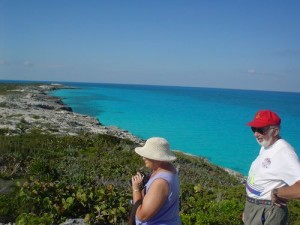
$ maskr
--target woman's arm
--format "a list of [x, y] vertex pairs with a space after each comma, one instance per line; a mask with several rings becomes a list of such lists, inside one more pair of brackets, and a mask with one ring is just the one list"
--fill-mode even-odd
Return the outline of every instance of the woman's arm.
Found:
[[133, 200], [133, 204], [134, 204], [138, 201], [142, 200], [144, 196], [142, 194], [140, 188], [140, 184], [142, 181], [142, 177], [140, 173], [138, 171], [137, 174], [133, 176], [131, 181], [132, 181]]
[[165, 202], [168, 196], [169, 192], [169, 186], [166, 180], [162, 179], [156, 179], [151, 185], [148, 191], [143, 199], [142, 203], [137, 210], [136, 215], [140, 221], [146, 221], [148, 220], [152, 217], [158, 212]]

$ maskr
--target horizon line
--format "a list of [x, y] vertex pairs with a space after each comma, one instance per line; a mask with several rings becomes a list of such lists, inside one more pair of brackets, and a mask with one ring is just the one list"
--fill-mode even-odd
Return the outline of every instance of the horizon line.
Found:
[[234, 90], [239, 91], [254, 91], [269, 92], [288, 93], [300, 94], [300, 90], [299, 92], [295, 91], [272, 90], [254, 89], [250, 89], [223, 87], [219, 87], [199, 86], [185, 86], [175, 85], [157, 84], [153, 84], [133, 83], [121, 83], [101, 82], [94, 82], [88, 81], [90, 82], [84, 81], [58, 81], [52, 80], [54, 81], [48, 80], [15, 80], [17, 79], [10, 80], [4, 79], [0, 79], [0, 84], [2, 81], [6, 83], [12, 82], [13, 83], [23, 82], [44, 83], [73, 83], [94, 84], [98, 84], [117, 85], [123, 85], [148, 86], [167, 87], [187, 88], [195, 88], [214, 89]]

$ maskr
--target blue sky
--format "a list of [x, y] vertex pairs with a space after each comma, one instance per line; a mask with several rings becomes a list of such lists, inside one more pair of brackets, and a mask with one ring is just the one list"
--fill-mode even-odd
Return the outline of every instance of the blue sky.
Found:
[[115, 83], [147, 84], [208, 87], [300, 92], [300, 1], [296, 0], [195, 0], [191, 1], [167, 0], [88, 0], [0, 0], [0, 79], [19, 80], [73, 81], [84, 82]]

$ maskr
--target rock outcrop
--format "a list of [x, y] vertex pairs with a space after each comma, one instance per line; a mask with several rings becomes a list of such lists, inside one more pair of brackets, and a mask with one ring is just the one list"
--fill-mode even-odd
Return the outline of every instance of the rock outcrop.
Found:
[[120, 138], [127, 139], [140, 144], [142, 140], [125, 130], [120, 129], [114, 126], [103, 126], [96, 118], [72, 112], [72, 108], [64, 104], [60, 98], [48, 95], [50, 91], [60, 88], [68, 88], [61, 85], [52, 85], [22, 85], [20, 90], [11, 90], [7, 95], [0, 95], [0, 132], [9, 135], [19, 134], [23, 132], [28, 132], [33, 129], [38, 129], [44, 132], [47, 132], [64, 135], [77, 135], [83, 132], [95, 133], [112, 135]]

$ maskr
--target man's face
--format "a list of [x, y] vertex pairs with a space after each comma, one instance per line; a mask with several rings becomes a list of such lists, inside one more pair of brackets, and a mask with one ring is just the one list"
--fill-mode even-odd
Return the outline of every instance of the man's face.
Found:
[[274, 143], [275, 138], [274, 135], [274, 131], [275, 127], [268, 126], [266, 127], [261, 128], [251, 127], [251, 128], [257, 141], [261, 146], [265, 147], [265, 148], [270, 146], [270, 145]]

